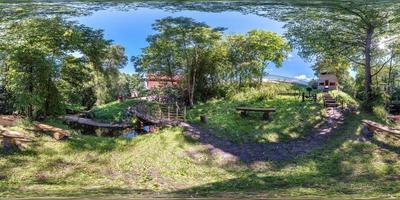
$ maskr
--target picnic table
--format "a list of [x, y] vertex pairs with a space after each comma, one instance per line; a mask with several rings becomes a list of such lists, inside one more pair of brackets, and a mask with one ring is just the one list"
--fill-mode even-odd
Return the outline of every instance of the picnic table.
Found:
[[263, 108], [245, 107], [237, 107], [235, 110], [240, 112], [241, 116], [248, 116], [248, 112], [259, 112], [263, 113], [263, 119], [265, 120], [269, 120], [270, 118], [270, 113], [276, 112], [276, 109], [274, 108]]

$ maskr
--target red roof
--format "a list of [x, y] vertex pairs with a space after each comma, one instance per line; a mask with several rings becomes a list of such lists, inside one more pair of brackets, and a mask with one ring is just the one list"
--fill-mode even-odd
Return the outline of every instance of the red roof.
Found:
[[147, 76], [147, 81], [163, 81], [176, 82], [180, 80], [182, 78], [178, 75], [176, 75], [172, 77], [165, 75], [156, 74], [148, 73]]

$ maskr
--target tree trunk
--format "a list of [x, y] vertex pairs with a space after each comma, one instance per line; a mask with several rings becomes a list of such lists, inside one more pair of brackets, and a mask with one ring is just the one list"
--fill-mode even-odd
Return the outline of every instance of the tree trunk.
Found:
[[372, 40], [372, 36], [374, 33], [374, 28], [371, 24], [367, 29], [365, 43], [366, 44], [365, 49], [365, 86], [364, 90], [365, 94], [365, 109], [368, 111], [372, 111], [372, 104], [371, 106], [372, 98], [372, 90], [371, 86], [372, 84], [371, 65], [371, 56]]
[[387, 86], [388, 87], [387, 90], [390, 96], [392, 95], [393, 91], [393, 85], [392, 76], [393, 60], [393, 52], [391, 52], [391, 57], [389, 67], [388, 77]]

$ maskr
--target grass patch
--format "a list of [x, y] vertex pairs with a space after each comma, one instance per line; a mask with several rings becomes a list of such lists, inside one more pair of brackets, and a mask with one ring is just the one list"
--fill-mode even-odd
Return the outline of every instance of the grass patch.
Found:
[[[310, 133], [314, 127], [323, 122], [323, 117], [325, 114], [322, 104], [310, 101], [302, 102], [300, 96], [281, 96], [270, 92], [265, 94], [261, 91], [268, 91], [269, 86], [258, 90], [252, 90], [245, 92], [241, 92], [230, 98], [214, 100], [199, 104], [188, 112], [188, 119], [193, 122], [200, 123], [199, 115], [208, 115], [209, 119], [208, 126], [216, 131], [213, 131], [218, 137], [240, 143], [249, 142], [255, 142], [262, 143], [286, 141], [291, 139], [300, 138]], [[272, 114], [272, 120], [268, 121], [263, 121], [261, 113], [252, 113], [247, 117], [242, 117], [235, 111], [238, 106], [270, 108], [276, 108], [276, 112]]]
[[305, 156], [285, 161], [268, 161], [249, 164], [235, 163], [226, 163], [223, 158], [213, 155], [205, 146], [185, 137], [180, 128], [168, 128], [153, 134], [143, 135], [133, 139], [108, 138], [76, 135], [72, 139], [60, 142], [45, 136], [37, 137], [29, 150], [10, 154], [0, 153], [0, 196], [4, 198], [19, 197], [52, 196], [103, 196], [124, 195], [139, 197], [148, 196], [186, 197], [195, 196], [233, 196], [259, 195], [263, 197], [335, 197], [339, 198], [382, 197], [400, 197], [400, 162], [397, 143], [390, 142], [390, 138], [375, 138], [382, 143], [390, 144], [393, 148], [387, 148], [374, 142], [363, 142], [358, 139], [362, 119], [377, 119], [369, 114], [362, 113], [357, 115], [349, 115], [344, 125], [333, 137], [329, 139], [323, 149], [317, 150]]
[[125, 112], [128, 107], [133, 106], [141, 102], [140, 100], [128, 99], [122, 102], [116, 101], [106, 104], [95, 107], [90, 111], [94, 113], [96, 119], [105, 121], [109, 121], [118, 122], [124, 119], [125, 115]]
[[346, 108], [355, 108], [355, 109], [359, 108], [360, 104], [358, 101], [348, 94], [344, 92], [337, 90], [333, 90], [329, 92], [331, 94], [334, 99], [336, 99], [338, 104], [342, 105]]

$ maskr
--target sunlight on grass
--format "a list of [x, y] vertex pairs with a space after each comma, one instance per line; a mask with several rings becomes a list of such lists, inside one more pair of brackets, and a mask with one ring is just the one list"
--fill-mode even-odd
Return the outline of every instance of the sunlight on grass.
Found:
[[[389, 193], [393, 196], [400, 195], [400, 184], [397, 178], [400, 173], [400, 162], [396, 153], [379, 147], [374, 144], [361, 143], [354, 139], [361, 125], [360, 120], [369, 115], [360, 115], [348, 116], [348, 120], [335, 137], [329, 140], [324, 148], [293, 160], [259, 162], [248, 165], [240, 163], [225, 163], [224, 158], [213, 155], [207, 147], [183, 135], [181, 128], [167, 128], [153, 134], [143, 135], [133, 139], [109, 138], [77, 135], [66, 141], [55, 141], [47, 136], [39, 137], [29, 150], [8, 154], [2, 153], [0, 157], [0, 196], [5, 197], [19, 197], [51, 195], [62, 196], [78, 196], [83, 195], [100, 196], [114, 194], [137, 194], [147, 191], [178, 196], [189, 194], [212, 195], [222, 192], [259, 193], [269, 196], [277, 196], [284, 197], [309, 195], [314, 196], [328, 196], [355, 195], [362, 197], [385, 196]], [[388, 142], [383, 137], [382, 142]]]
[[116, 122], [120, 121], [124, 118], [125, 112], [128, 107], [133, 106], [140, 102], [139, 100], [135, 100], [129, 99], [122, 102], [116, 101], [96, 107], [91, 110], [94, 114], [96, 119], [100, 120], [109, 121], [116, 121]]
[[[199, 115], [208, 115], [209, 119], [209, 127], [219, 131], [214, 131], [217, 136], [226, 139], [239, 143], [248, 142], [279, 142], [302, 137], [310, 133], [312, 129], [323, 121], [322, 117], [325, 113], [321, 104], [308, 101], [306, 102], [301, 102], [301, 98], [297, 96], [286, 96], [272, 95], [270, 91], [266, 98], [259, 92], [264, 90], [250, 90], [245, 92], [239, 93], [230, 98], [208, 101], [207, 103], [196, 105], [193, 109], [188, 112], [188, 119], [193, 122], [199, 123]], [[261, 113], [250, 113], [248, 117], [243, 118], [234, 110], [240, 106], [270, 108], [276, 108], [277, 112], [272, 114], [272, 120], [268, 121], [263, 121]], [[277, 86], [274, 85], [265, 87], [268, 88]], [[283, 86], [290, 87], [288, 86], [283, 84]]]

